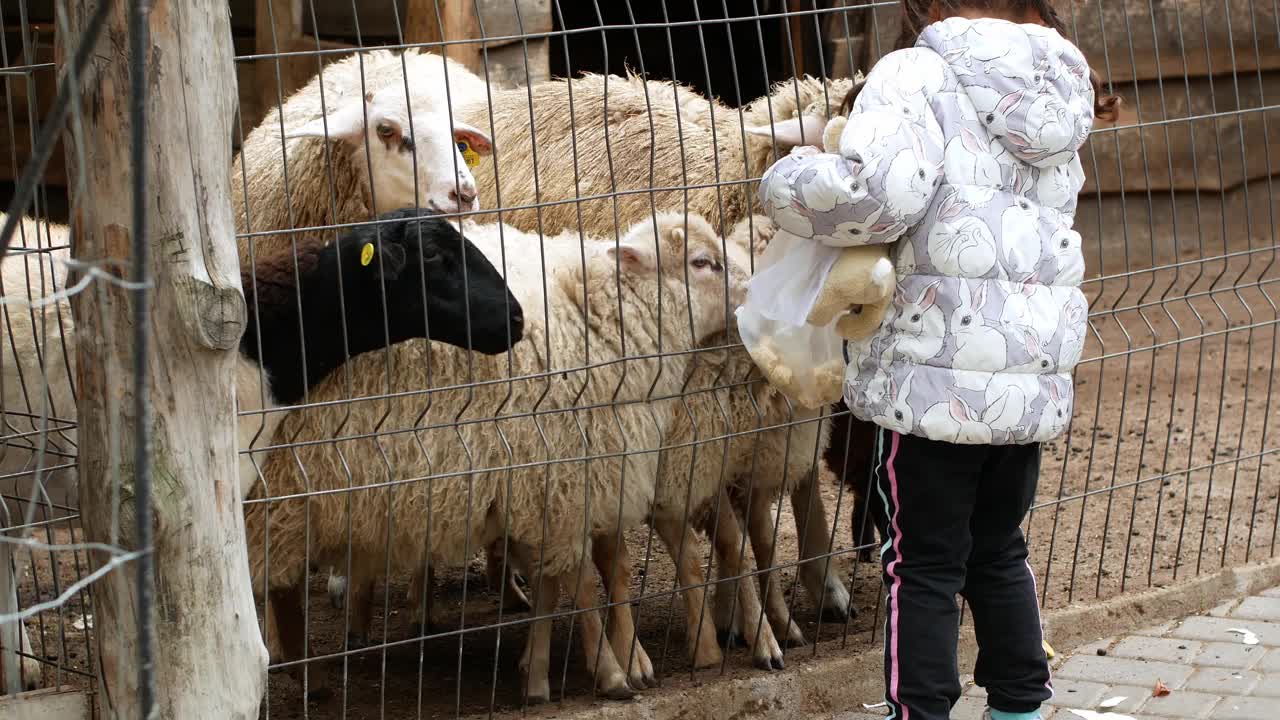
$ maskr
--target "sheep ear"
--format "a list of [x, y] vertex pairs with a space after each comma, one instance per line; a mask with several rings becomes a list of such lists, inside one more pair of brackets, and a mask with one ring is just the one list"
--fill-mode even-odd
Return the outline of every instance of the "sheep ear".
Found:
[[807, 115], [799, 118], [773, 123], [772, 128], [769, 124], [752, 126], [746, 126], [745, 131], [749, 134], [769, 138], [776, 138], [777, 143], [781, 146], [788, 146], [811, 145], [819, 148], [823, 140], [823, 133], [826, 123], [818, 117]]
[[355, 142], [364, 136], [366, 103], [352, 102], [325, 117], [315, 119], [298, 128], [285, 131], [285, 139], [304, 137], [316, 137], [342, 141]]
[[656, 265], [654, 253], [652, 249], [633, 244], [622, 244], [608, 249], [608, 255], [619, 264], [623, 272], [632, 273], [640, 273], [651, 272]]
[[492, 140], [489, 135], [478, 129], [456, 120], [453, 123], [453, 136], [456, 143], [465, 142], [469, 144], [472, 149], [480, 155], [490, 155], [492, 151]]

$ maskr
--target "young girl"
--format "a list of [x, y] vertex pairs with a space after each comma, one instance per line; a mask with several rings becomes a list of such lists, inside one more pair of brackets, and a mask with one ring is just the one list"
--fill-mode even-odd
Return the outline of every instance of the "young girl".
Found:
[[780, 229], [833, 246], [893, 242], [898, 292], [879, 330], [869, 339], [849, 343], [845, 398], [854, 415], [879, 425], [874, 482], [888, 519], [881, 559], [888, 593], [885, 651], [886, 698], [894, 720], [946, 720], [961, 693], [957, 670], [958, 594], [968, 600], [979, 647], [975, 678], [986, 690], [993, 720], [1033, 720], [1052, 693], [1034, 582], [1020, 525], [1035, 496], [1041, 444], [1062, 434], [1072, 413], [1072, 377], [1085, 337], [1087, 302], [1078, 288], [1084, 269], [1080, 237], [1071, 227], [1083, 173], [1077, 153], [1096, 117], [1114, 119], [1118, 100], [1101, 97], [1083, 54], [1061, 34], [1062, 24], [1047, 0], [904, 0], [904, 41], [874, 67], [856, 98], [836, 154], [796, 153], [780, 160], [764, 177], [760, 198]]

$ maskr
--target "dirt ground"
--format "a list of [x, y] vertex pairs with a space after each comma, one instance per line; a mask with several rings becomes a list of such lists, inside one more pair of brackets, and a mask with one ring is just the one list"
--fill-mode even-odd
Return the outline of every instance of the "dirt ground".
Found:
[[[1280, 276], [1273, 245], [1269, 251], [1237, 254], [1228, 261], [1180, 258], [1185, 264], [1152, 271], [1121, 272], [1090, 282], [1092, 333], [1076, 379], [1076, 411], [1069, 436], [1045, 448], [1037, 506], [1026, 526], [1044, 606], [1051, 608], [1161, 585], [1229, 565], [1273, 556], [1280, 536], [1280, 464], [1277, 311]], [[379, 595], [372, 636], [379, 646], [327, 661], [337, 693], [325, 703], [303, 703], [299, 684], [287, 673], [271, 673], [264, 718], [437, 718], [520, 709], [518, 661], [526, 633], [526, 613], [498, 612], [497, 598], [487, 587], [479, 560], [466, 571], [440, 577], [441, 623], [430, 640], [410, 641], [406, 577], [393, 580], [388, 596]], [[744, 650], [730, 650], [721, 668], [692, 672], [684, 657], [684, 627], [671, 564], [657, 539], [640, 529], [628, 537], [637, 568], [633, 590], [640, 636], [665, 686], [688, 686], [717, 676], [755, 673]], [[786, 651], [789, 665], [869, 646], [878, 635], [878, 571], [857, 561], [851, 551], [849, 491], [830, 481], [822, 490], [836, 526], [835, 544], [859, 614], [848, 624], [819, 621], [811, 597], [792, 585], [792, 569], [780, 571], [798, 621], [811, 645]], [[45, 683], [87, 684], [92, 648], [85, 621], [86, 593], [77, 593], [61, 609], [43, 612], [31, 624], [37, 654], [47, 661]], [[23, 606], [55, 597], [87, 572], [82, 554], [59, 553], [55, 569], [47, 552], [24, 564], [20, 586]], [[571, 704], [593, 702], [575, 635], [561, 618], [553, 636], [553, 693]], [[329, 607], [322, 573], [310, 582], [309, 631], [315, 654], [340, 653], [345, 632], [344, 614]], [[795, 524], [784, 506], [779, 529], [779, 560], [796, 559]], [[40, 539], [67, 542], [75, 531], [66, 521], [47, 526]]]

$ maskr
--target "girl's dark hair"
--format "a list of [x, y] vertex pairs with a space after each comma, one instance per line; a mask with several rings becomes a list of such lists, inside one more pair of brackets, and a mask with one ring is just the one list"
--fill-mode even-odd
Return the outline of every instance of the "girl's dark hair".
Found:
[[[921, 32], [929, 23], [930, 10], [936, 3], [946, 15], [946, 11], [963, 8], [992, 10], [1016, 13], [1021, 12], [1036, 11], [1046, 26], [1066, 36], [1066, 30], [1064, 24], [1049, 0], [903, 0], [901, 26], [895, 49], [911, 48], [915, 45]], [[1095, 118], [1106, 121], [1115, 121], [1118, 117], [1121, 98], [1113, 94], [1103, 92], [1101, 78], [1096, 71], [1090, 69], [1090, 79], [1095, 95], [1094, 112]]]
[[847, 93], [841, 103], [839, 110], [839, 116], [848, 116], [852, 110], [854, 102], [859, 92], [863, 87], [862, 83], [855, 83]]

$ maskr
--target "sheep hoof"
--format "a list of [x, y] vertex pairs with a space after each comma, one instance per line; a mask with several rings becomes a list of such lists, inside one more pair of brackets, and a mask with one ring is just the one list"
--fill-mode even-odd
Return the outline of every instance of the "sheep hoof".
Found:
[[767, 656], [753, 658], [753, 665], [758, 669], [766, 671], [772, 671], [774, 668], [772, 657]]
[[410, 624], [408, 631], [410, 638], [421, 639], [434, 632], [433, 625], [429, 622], [425, 625], [420, 621], [415, 621]]
[[772, 669], [777, 670], [782, 670], [786, 667], [783, 659], [781, 656], [771, 658]]
[[690, 653], [691, 659], [691, 663], [695, 669], [703, 669], [713, 667], [721, 664], [723, 660], [723, 656], [718, 645], [717, 647], [707, 649], [703, 654], [695, 650]]
[[793, 624], [790, 632], [786, 633], [785, 647], [790, 648], [800, 648], [805, 647], [809, 644], [798, 628]]
[[527, 704], [533, 705], [551, 702], [549, 685], [544, 677], [540, 682], [535, 683], [531, 686], [527, 685], [525, 689], [525, 700]]
[[312, 703], [323, 704], [328, 702], [333, 697], [333, 688], [325, 687], [311, 689], [307, 694], [307, 702]]
[[611, 700], [629, 700], [635, 697], [636, 691], [623, 682], [620, 686], [601, 690], [600, 694], [605, 698]]
[[821, 622], [841, 623], [845, 623], [856, 616], [856, 609], [851, 606], [844, 608], [834, 605], [827, 605], [825, 603], [820, 616]]
[[741, 634], [734, 631], [717, 630], [717, 640], [720, 646], [725, 649], [732, 649], [744, 644]]

